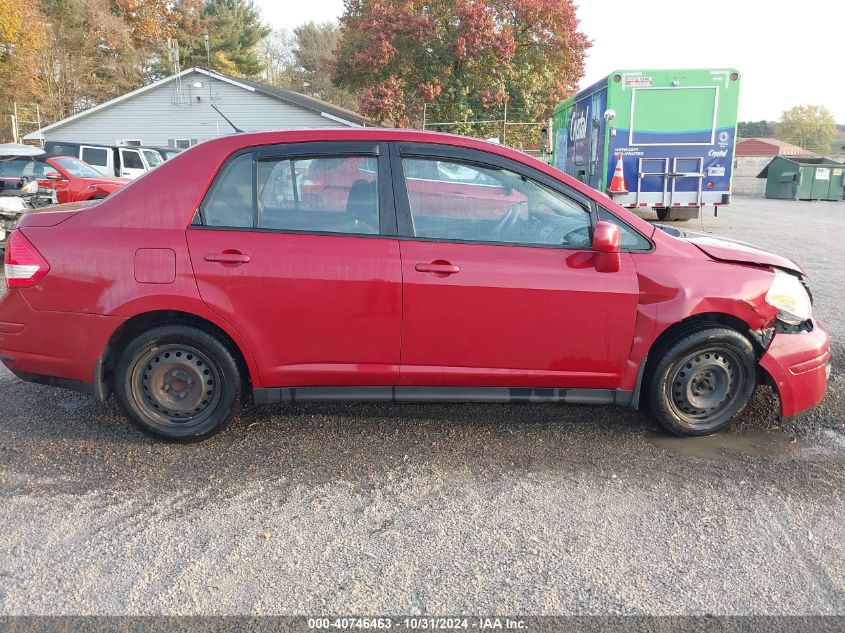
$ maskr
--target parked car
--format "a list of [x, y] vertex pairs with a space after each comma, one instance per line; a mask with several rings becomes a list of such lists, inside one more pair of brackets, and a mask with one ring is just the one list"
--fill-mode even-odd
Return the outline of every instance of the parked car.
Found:
[[174, 157], [180, 153], [182, 149], [176, 147], [164, 146], [143, 146], [142, 149], [145, 150], [149, 150], [157, 152], [164, 161], [168, 160]]
[[804, 271], [791, 260], [744, 244], [656, 228], [575, 179], [522, 153], [481, 141], [443, 134], [370, 128], [255, 133], [224, 136], [187, 151], [92, 208], [74, 203], [27, 213], [10, 239], [5, 262], [8, 291], [0, 302], [0, 359], [22, 379], [81, 390], [103, 400], [113, 392], [128, 419], [145, 433], [169, 441], [198, 441], [221, 430], [249, 395], [260, 403], [320, 400], [559, 402], [645, 406], [666, 429], [680, 435], [704, 435], [723, 428], [744, 409], [759, 382], [770, 382], [780, 395], [782, 417], [790, 419], [819, 403], [825, 392], [830, 368], [829, 333], [813, 316]]
[[55, 190], [57, 203], [62, 203], [102, 199], [129, 183], [129, 179], [109, 177], [104, 176], [87, 164], [73, 157], [40, 155], [31, 157], [22, 157], [0, 165], [4, 173], [13, 173], [16, 177], [35, 178], [42, 188]]
[[0, 144], [0, 254], [4, 251], [8, 234], [14, 229], [21, 216], [29, 209], [57, 203], [56, 193], [50, 188], [43, 187], [35, 178], [32, 173], [26, 174], [24, 168], [35, 156], [44, 155], [41, 148], [15, 143]]
[[71, 156], [79, 159], [89, 164], [104, 176], [134, 179], [158, 166], [179, 152], [178, 148], [149, 147], [141, 146], [114, 146], [58, 141], [47, 141], [43, 147], [49, 156]]

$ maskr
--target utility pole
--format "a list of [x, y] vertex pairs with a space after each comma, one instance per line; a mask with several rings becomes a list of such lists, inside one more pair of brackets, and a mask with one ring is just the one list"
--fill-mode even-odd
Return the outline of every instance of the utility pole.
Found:
[[506, 99], [504, 103], [504, 116], [503, 120], [502, 139], [502, 145], [506, 145], [506, 137], [507, 115], [507, 110], [508, 100], [506, 95]]
[[207, 69], [209, 73], [208, 90], [209, 96], [209, 100], [213, 107], [213, 100], [211, 86], [211, 73], [212, 71], [210, 59], [210, 54], [209, 33], [207, 28], [204, 33], [204, 40], [207, 57]]
[[423, 105], [422, 130], [425, 131], [426, 127], [427, 104], [425, 101]]

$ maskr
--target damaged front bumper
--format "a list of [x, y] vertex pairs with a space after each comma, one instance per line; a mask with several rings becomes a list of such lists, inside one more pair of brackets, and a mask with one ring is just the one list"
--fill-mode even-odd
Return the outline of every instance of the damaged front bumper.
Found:
[[785, 420], [794, 419], [818, 405], [824, 398], [831, 369], [830, 337], [828, 331], [821, 322], [811, 318], [809, 328], [796, 332], [779, 332], [774, 334], [766, 351], [760, 359], [759, 364], [768, 374], [779, 393], [781, 405], [781, 418]]
[[0, 213], [0, 248], [4, 248], [9, 235], [15, 228], [23, 213], [18, 214], [4, 213]]

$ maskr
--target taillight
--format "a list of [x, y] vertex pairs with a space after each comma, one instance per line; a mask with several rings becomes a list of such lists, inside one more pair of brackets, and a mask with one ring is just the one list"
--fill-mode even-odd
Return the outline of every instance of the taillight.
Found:
[[48, 263], [27, 238], [18, 230], [14, 230], [9, 237], [7, 242], [4, 261], [5, 279], [9, 288], [34, 286], [39, 281], [49, 272], [50, 268]]

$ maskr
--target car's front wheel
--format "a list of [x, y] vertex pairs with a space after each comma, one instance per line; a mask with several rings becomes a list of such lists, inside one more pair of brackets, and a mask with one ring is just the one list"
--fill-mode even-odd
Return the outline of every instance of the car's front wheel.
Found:
[[692, 332], [673, 342], [659, 355], [647, 388], [648, 403], [655, 418], [669, 431], [677, 435], [688, 436], [708, 435], [727, 426], [747, 405], [756, 386], [756, 359], [753, 347], [747, 338], [735, 330], [723, 327], [710, 327]]
[[158, 326], [137, 336], [126, 346], [120, 355], [115, 368], [114, 389], [119, 405], [132, 423], [144, 433], [166, 441], [187, 443], [203, 440], [221, 431], [239, 408], [242, 396], [242, 378], [237, 362], [228, 348], [215, 336], [201, 329], [180, 324]]

